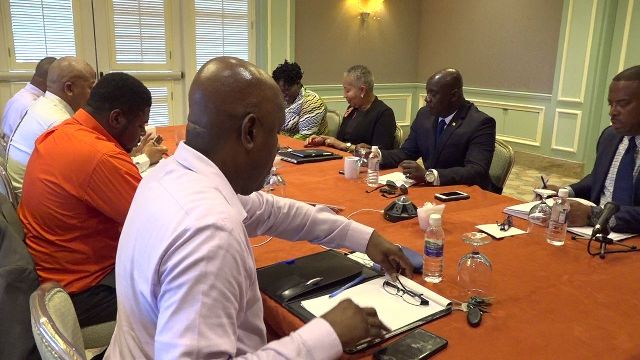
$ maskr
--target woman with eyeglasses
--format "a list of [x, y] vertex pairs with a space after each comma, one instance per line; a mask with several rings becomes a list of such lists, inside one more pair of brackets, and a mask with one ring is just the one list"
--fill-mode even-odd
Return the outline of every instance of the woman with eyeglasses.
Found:
[[291, 63], [285, 60], [283, 64], [279, 64], [272, 73], [272, 77], [279, 86], [285, 101], [285, 122], [279, 133], [298, 139], [304, 140], [313, 135], [322, 134], [326, 131], [327, 126], [326, 113], [326, 106], [321, 98], [315, 93], [309, 90], [305, 89], [301, 82], [303, 76], [303, 72], [300, 66], [296, 62]]
[[349, 105], [344, 115], [336, 137], [322, 135], [309, 137], [305, 142], [305, 146], [329, 146], [344, 151], [353, 152], [357, 144], [366, 144], [372, 146], [377, 146], [381, 149], [393, 149], [396, 126], [394, 111], [374, 94], [374, 81], [372, 72], [364, 65], [354, 65], [345, 72], [343, 80], [343, 86], [344, 96]]

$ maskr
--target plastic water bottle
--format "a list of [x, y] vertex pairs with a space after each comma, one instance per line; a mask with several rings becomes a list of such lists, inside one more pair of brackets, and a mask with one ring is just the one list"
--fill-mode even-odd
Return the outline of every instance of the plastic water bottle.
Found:
[[378, 146], [372, 146], [371, 152], [368, 158], [368, 164], [367, 162], [368, 167], [367, 184], [370, 187], [374, 187], [378, 186], [379, 174], [379, 170], [381, 158], [381, 153]]
[[567, 229], [567, 218], [570, 207], [567, 199], [568, 197], [568, 189], [560, 189], [558, 193], [559, 196], [554, 199], [554, 203], [552, 207], [551, 216], [546, 235], [548, 243], [556, 246], [560, 246], [564, 245]]
[[429, 220], [429, 226], [425, 232], [424, 243], [423, 270], [423, 276], [425, 281], [432, 283], [437, 283], [441, 281], [443, 277], [443, 270], [444, 260], [443, 256], [444, 248], [444, 233], [441, 224], [441, 214], [431, 214]]

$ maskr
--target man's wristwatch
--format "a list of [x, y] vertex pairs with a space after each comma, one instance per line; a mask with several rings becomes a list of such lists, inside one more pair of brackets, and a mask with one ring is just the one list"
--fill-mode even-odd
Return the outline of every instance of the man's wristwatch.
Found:
[[344, 151], [349, 152], [353, 152], [352, 146], [354, 146], [349, 142], [345, 144], [346, 146], [346, 150]]
[[430, 169], [426, 171], [425, 176], [425, 180], [427, 184], [433, 184], [435, 180], [436, 177], [434, 171], [431, 169]]

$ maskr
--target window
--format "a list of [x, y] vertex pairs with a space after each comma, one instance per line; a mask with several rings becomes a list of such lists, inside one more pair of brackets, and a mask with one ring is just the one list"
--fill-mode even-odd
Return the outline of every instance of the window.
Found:
[[195, 20], [196, 68], [199, 69], [205, 62], [214, 57], [226, 55], [249, 60], [249, 0], [195, 0]]
[[169, 88], [165, 86], [163, 87], [155, 86], [157, 87], [148, 86], [149, 91], [151, 92], [152, 100], [152, 106], [151, 106], [148, 124], [150, 126], [166, 126], [171, 124], [169, 117], [169, 97], [170, 92]]
[[115, 63], [120, 64], [167, 64], [165, 17], [165, 7], [164, 0], [112, 0], [113, 22], [113, 33], [115, 45]]
[[34, 63], [47, 56], [61, 57], [66, 56], [75, 56], [76, 52], [72, 0], [10, 0], [11, 27], [13, 40], [13, 51], [16, 63]]

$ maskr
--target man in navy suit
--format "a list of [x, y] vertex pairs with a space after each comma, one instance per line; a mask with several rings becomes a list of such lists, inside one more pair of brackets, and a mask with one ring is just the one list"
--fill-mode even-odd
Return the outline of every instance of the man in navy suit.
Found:
[[640, 233], [640, 183], [637, 176], [640, 163], [637, 156], [640, 143], [640, 66], [634, 66], [623, 71], [615, 76], [610, 84], [608, 99], [610, 109], [609, 113], [612, 125], [603, 130], [598, 141], [596, 159], [592, 172], [578, 182], [569, 186], [571, 196], [589, 200], [599, 206], [588, 206], [571, 200], [569, 216], [569, 226], [593, 225], [597, 222], [603, 207], [607, 202], [612, 201], [620, 205], [620, 210], [615, 215], [609, 224], [612, 230], [618, 232]]
[[[460, 184], [477, 185], [484, 189], [500, 193], [502, 190], [493, 185], [488, 175], [495, 147], [496, 129], [495, 120], [478, 109], [475, 105], [464, 98], [462, 77], [459, 71], [454, 69], [444, 69], [433, 74], [426, 83], [426, 105], [419, 110], [408, 137], [400, 149], [383, 151], [381, 166], [386, 168], [400, 166], [404, 174], [418, 183], [424, 183], [435, 186]], [[421, 157], [426, 169], [419, 165], [416, 160]]]

